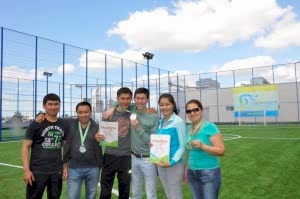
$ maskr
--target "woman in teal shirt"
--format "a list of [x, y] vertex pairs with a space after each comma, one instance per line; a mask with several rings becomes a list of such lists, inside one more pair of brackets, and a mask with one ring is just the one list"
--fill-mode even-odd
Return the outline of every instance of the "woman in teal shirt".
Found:
[[223, 141], [222, 136], [219, 130], [215, 124], [204, 120], [203, 117], [203, 107], [200, 101], [193, 99], [188, 102], [186, 106], [186, 113], [188, 117], [192, 124], [187, 127], [187, 132], [185, 142], [185, 147], [187, 151], [187, 162], [185, 170], [185, 179], [187, 179], [190, 185], [193, 195], [193, 199], [217, 199], [219, 193], [221, 182], [221, 174], [219, 164], [219, 160], [217, 156], [223, 156], [225, 152], [225, 147]]

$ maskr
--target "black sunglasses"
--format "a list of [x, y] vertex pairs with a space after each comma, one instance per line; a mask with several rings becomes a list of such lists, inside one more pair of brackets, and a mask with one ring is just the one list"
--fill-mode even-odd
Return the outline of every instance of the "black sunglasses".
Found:
[[193, 113], [191, 112], [196, 113], [200, 111], [200, 108], [193, 108], [195, 109], [186, 110], [186, 114], [190, 114]]

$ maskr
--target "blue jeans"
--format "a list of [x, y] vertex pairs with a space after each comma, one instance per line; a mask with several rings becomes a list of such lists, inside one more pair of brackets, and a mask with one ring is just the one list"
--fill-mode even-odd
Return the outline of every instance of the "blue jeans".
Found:
[[85, 187], [86, 191], [85, 196], [86, 194], [86, 199], [96, 199], [97, 187], [99, 180], [99, 176], [100, 172], [99, 168], [70, 168], [69, 170], [69, 174], [67, 184], [67, 191], [68, 199], [80, 199], [80, 195], [81, 187], [84, 180], [85, 182]]
[[193, 197], [193, 199], [217, 199], [218, 197], [219, 192], [221, 184], [221, 173], [220, 168], [214, 168], [216, 169], [190, 170], [189, 168], [187, 176], [188, 180], [188, 181], [190, 185]]
[[157, 199], [156, 189], [157, 173], [156, 166], [155, 164], [148, 162], [151, 160], [148, 158], [138, 158], [133, 155], [132, 156], [132, 167], [131, 171], [132, 175], [132, 199], [142, 199], [142, 194], [143, 176], [145, 179], [145, 187], [147, 198], [148, 199]]

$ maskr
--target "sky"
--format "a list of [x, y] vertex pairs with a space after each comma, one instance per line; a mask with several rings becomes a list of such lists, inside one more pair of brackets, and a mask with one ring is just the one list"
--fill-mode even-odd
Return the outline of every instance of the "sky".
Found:
[[[150, 66], [184, 74], [194, 74], [212, 71], [219, 71], [279, 64], [299, 61], [300, 39], [300, 1], [296, 0], [194, 0], [188, 1], [178, 0], [113, 0], [107, 1], [91, 0], [87, 1], [77, 0], [34, 0], [28, 1], [18, 0], [0, 1], [0, 26], [80, 47], [102, 52], [141, 63], [145, 63], [141, 53], [147, 51], [154, 54], [154, 59], [150, 61]], [[74, 69], [70, 65], [70, 70]]]

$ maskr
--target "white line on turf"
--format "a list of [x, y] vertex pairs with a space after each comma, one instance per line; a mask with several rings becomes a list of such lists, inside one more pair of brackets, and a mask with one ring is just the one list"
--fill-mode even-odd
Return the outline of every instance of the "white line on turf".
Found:
[[18, 142], [22, 142], [22, 140], [13, 141], [9, 141], [3, 140], [0, 142], [0, 144], [4, 144]]
[[292, 127], [294, 126], [289, 127], [287, 126], [288, 127], [272, 126], [260, 126], [262, 127], [254, 126], [235, 126], [231, 127], [219, 127], [221, 131], [224, 130], [233, 130], [240, 129], [238, 130], [247, 129], [252, 129], [250, 130], [255, 129], [292, 129], [296, 128], [296, 129], [300, 128], [300, 127], [296, 126]]
[[228, 140], [233, 140], [241, 138], [241, 136], [240, 135], [230, 134], [222, 134], [223, 138], [223, 140], [227, 141]]
[[0, 165], [5, 166], [11, 167], [18, 168], [22, 169], [24, 167], [20, 166], [14, 165], [4, 163], [0, 163]]
[[[18, 168], [22, 169], [24, 167], [21, 166], [9, 164], [4, 163], [0, 163], [0, 165], [10, 167]], [[112, 189], [112, 193], [118, 196], [119, 196], [118, 190]], [[99, 183], [98, 186], [100, 185]]]
[[264, 137], [241, 137], [243, 140], [243, 138], [248, 139], [262, 139], [277, 140], [300, 140], [300, 138], [278, 138], [272, 137], [274, 138], [270, 137], [272, 138]]
[[278, 138], [274, 137], [247, 137], [249, 136], [244, 137], [239, 135], [231, 134], [223, 134], [223, 140], [225, 141], [239, 139], [244, 139], [242, 138], [249, 139], [261, 139], [276, 140], [300, 140], [300, 138], [284, 138], [276, 137]]

